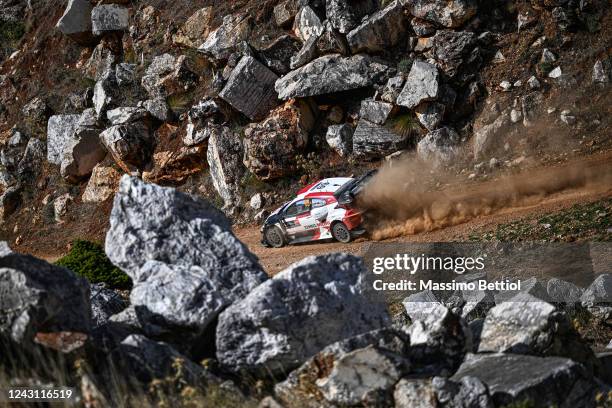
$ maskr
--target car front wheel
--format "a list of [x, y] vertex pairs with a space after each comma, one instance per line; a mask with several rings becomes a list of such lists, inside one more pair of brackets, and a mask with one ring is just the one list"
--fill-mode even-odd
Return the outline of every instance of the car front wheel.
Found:
[[285, 244], [285, 240], [282, 233], [278, 227], [270, 227], [265, 232], [265, 236], [266, 242], [270, 245], [275, 248], [282, 248]]
[[345, 243], [349, 243], [351, 240], [351, 235], [349, 230], [346, 226], [345, 224], [339, 222], [339, 223], [334, 224], [332, 228], [332, 235], [334, 239], [340, 242]]

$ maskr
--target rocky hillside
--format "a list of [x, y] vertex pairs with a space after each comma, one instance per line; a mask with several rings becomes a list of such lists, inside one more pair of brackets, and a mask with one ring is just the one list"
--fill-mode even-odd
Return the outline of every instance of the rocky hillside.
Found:
[[441, 166], [471, 171], [473, 167], [515, 165], [531, 155], [547, 161], [550, 155], [587, 154], [610, 146], [610, 12], [606, 0], [493, 0], [305, 1], [118, 1], [1, 0], [0, 5], [0, 135], [1, 152], [0, 203], [4, 238], [23, 250], [50, 256], [60, 255], [73, 238], [103, 239], [112, 197], [122, 174], [136, 175], [149, 182], [180, 187], [184, 191], [205, 197], [238, 222], [256, 222], [264, 216], [266, 206], [275, 206], [300, 186], [322, 176], [357, 174], [395, 153], [414, 150], [421, 158]]

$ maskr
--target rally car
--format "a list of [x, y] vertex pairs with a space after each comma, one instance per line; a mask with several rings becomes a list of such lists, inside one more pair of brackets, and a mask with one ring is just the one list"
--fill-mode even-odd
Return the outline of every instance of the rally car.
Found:
[[278, 248], [291, 244], [313, 241], [331, 239], [346, 243], [350, 242], [354, 237], [365, 233], [362, 223], [362, 213], [354, 207], [355, 198], [375, 172], [371, 172], [360, 178], [329, 178], [318, 181], [304, 188], [298, 192], [297, 197], [278, 208], [266, 219], [261, 229], [263, 245]]

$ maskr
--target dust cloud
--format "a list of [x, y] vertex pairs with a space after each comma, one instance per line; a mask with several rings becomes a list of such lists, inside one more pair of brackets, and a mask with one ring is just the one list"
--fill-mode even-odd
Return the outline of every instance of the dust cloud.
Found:
[[609, 155], [602, 160], [578, 161], [561, 166], [526, 170], [513, 174], [505, 175], [485, 183], [469, 183], [443, 169], [436, 169], [412, 154], [383, 167], [366, 187], [359, 198], [358, 204], [361, 209], [366, 210], [366, 225], [375, 241], [439, 229], [467, 222], [478, 217], [494, 214], [510, 208], [527, 206], [536, 204], [546, 197], [559, 192], [572, 189], [592, 189], [612, 192], [612, 166]]

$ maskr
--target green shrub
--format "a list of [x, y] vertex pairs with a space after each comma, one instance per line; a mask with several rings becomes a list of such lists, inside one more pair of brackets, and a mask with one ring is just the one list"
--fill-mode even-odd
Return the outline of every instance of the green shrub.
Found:
[[56, 262], [57, 265], [62, 266], [71, 270], [77, 274], [86, 278], [92, 283], [106, 283], [111, 287], [117, 289], [126, 289], [131, 287], [132, 283], [129, 277], [122, 271], [118, 268], [114, 266], [106, 256], [101, 245], [96, 243], [83, 240], [75, 240], [70, 251], [67, 255]]

